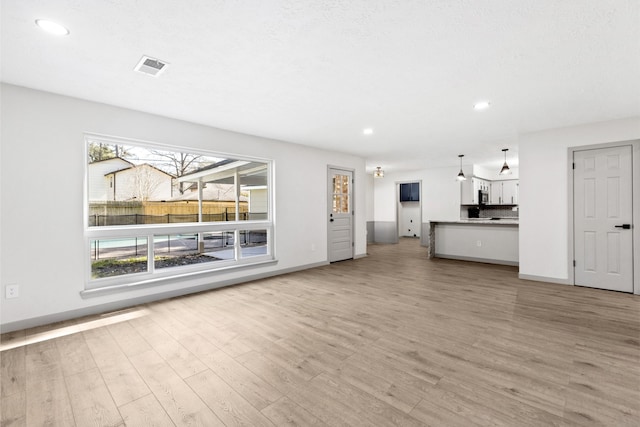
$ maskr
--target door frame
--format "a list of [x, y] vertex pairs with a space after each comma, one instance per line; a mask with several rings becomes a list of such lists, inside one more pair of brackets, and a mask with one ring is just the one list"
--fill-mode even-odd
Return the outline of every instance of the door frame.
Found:
[[633, 214], [633, 237], [632, 241], [633, 247], [633, 294], [640, 295], [640, 184], [634, 186], [634, 183], [640, 175], [640, 139], [614, 142], [581, 146], [569, 147], [567, 152], [568, 196], [568, 256], [567, 260], [568, 270], [568, 277], [567, 284], [571, 285], [575, 285], [575, 279], [573, 262], [575, 254], [574, 253], [574, 179], [573, 162], [574, 152], [578, 151], [627, 146], [632, 146], [632, 194], [633, 200], [632, 204]]
[[352, 176], [351, 197], [351, 202], [350, 200], [352, 214], [351, 229], [352, 242], [351, 253], [351, 259], [355, 259], [355, 221], [356, 205], [355, 201], [356, 175], [356, 170], [353, 168], [337, 166], [328, 164], [326, 171], [325, 180], [327, 191], [325, 199], [326, 203], [325, 210], [327, 252], [326, 253], [328, 263], [331, 258], [330, 256], [331, 246], [331, 233], [327, 217], [330, 213], [329, 209], [332, 201], [332, 190], [333, 190], [329, 184], [329, 179], [331, 175], [331, 170], [334, 169], [342, 170], [351, 172]]

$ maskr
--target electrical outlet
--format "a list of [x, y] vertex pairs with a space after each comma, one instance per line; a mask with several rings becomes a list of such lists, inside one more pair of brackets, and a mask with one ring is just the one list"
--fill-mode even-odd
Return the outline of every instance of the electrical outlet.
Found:
[[481, 247], [482, 245], [482, 244], [481, 240], [477, 240], [476, 245], [478, 246], [476, 247]]
[[10, 284], [12, 285], [7, 285], [5, 289], [6, 295], [5, 294], [6, 299], [18, 298], [19, 296], [19, 285], [15, 284]]

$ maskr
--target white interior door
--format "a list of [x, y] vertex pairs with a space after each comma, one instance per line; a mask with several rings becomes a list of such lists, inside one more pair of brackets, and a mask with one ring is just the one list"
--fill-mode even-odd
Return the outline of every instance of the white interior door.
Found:
[[353, 171], [330, 168], [328, 177], [329, 191], [328, 233], [329, 235], [329, 261], [332, 262], [353, 258], [353, 199], [352, 195], [353, 181]]
[[574, 151], [574, 249], [575, 259], [574, 276], [575, 284], [579, 285], [625, 292], [633, 292], [632, 164], [632, 150], [630, 145], [617, 147], [578, 151]]

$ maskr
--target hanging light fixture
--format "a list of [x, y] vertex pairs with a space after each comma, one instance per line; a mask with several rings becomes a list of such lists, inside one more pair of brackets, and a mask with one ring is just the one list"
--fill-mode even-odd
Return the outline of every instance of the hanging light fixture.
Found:
[[379, 165], [374, 172], [374, 178], [383, 178], [384, 176], [384, 172]]
[[506, 156], [508, 149], [502, 149], [502, 150], [504, 153], [504, 163], [499, 173], [502, 175], [510, 174], [511, 172], [506, 160]]
[[457, 179], [460, 181], [465, 181], [466, 179], [462, 169], [462, 159], [464, 156], [465, 155], [461, 154], [457, 156], [460, 158], [460, 170], [457, 176]]

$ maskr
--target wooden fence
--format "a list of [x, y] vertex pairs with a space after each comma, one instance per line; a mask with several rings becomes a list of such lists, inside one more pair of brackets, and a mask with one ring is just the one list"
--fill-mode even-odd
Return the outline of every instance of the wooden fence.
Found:
[[[124, 201], [109, 201], [107, 202], [94, 202], [89, 205], [89, 226], [148, 224], [198, 222], [198, 201], [148, 202]], [[202, 215], [203, 222], [216, 221], [235, 221], [235, 202], [223, 201], [203, 201]], [[266, 214], [262, 213], [253, 214], [248, 212], [248, 204], [245, 200], [239, 203], [239, 216], [241, 220], [260, 219], [266, 219]]]

